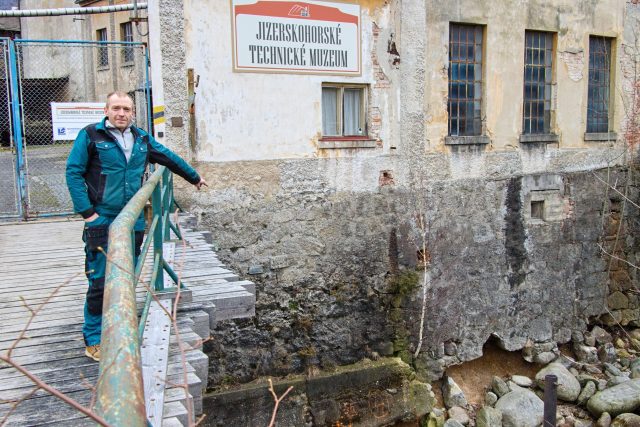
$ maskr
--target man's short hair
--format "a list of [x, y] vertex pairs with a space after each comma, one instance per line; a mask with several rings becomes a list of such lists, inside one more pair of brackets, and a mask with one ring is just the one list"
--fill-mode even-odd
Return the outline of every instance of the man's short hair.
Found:
[[132, 103], [132, 105], [136, 105], [131, 95], [125, 92], [121, 91], [113, 91], [107, 95], [106, 101], [106, 105], [108, 108], [110, 98], [113, 96], [124, 97], [126, 97], [130, 99]]

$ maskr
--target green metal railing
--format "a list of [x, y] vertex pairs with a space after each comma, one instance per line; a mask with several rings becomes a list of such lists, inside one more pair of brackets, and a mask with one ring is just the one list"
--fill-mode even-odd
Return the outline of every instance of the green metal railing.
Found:
[[[177, 291], [176, 287], [164, 288], [164, 272], [168, 274], [177, 286], [181, 285], [175, 273], [163, 258], [163, 241], [169, 240], [171, 229], [180, 238], [179, 230], [170, 222], [170, 211], [173, 198], [172, 175], [164, 166], [157, 168], [142, 187], [133, 197], [110, 226], [108, 248], [108, 259], [106, 267], [104, 298], [106, 309], [103, 313], [101, 345], [100, 380], [97, 386], [97, 397], [96, 412], [114, 426], [148, 426], [146, 416], [141, 361], [139, 345], [152, 297], [148, 291], [145, 305], [139, 323], [137, 313], [135, 288], [143, 270], [143, 265], [153, 241], [153, 264], [148, 290], [157, 293]], [[134, 225], [150, 198], [152, 202], [153, 216], [137, 263], [134, 267]]]

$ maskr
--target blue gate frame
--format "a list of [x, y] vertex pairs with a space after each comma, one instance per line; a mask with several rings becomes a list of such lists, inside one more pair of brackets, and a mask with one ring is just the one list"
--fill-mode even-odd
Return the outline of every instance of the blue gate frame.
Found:
[[[145, 44], [137, 42], [110, 42], [63, 40], [33, 40], [0, 38], [0, 48], [4, 57], [8, 59], [6, 74], [9, 107], [7, 112], [10, 116], [7, 121], [11, 125], [9, 130], [14, 159], [13, 164], [16, 209], [0, 209], [0, 218], [21, 218], [25, 220], [41, 217], [67, 215], [72, 213], [70, 208], [62, 211], [51, 212], [43, 211], [39, 212], [30, 205], [29, 169], [27, 158], [27, 142], [25, 136], [25, 105], [24, 100], [25, 90], [23, 78], [24, 71], [22, 62], [24, 50], [34, 46], [42, 47], [51, 46], [57, 46], [93, 48], [97, 51], [107, 48], [112, 52], [122, 51], [127, 48], [143, 48], [143, 56], [144, 80], [140, 87], [135, 87], [136, 91], [144, 92], [146, 123], [141, 124], [151, 131], [152, 121], [149, 70], [149, 61], [148, 50]], [[111, 53], [113, 60], [112, 66], [116, 67], [118, 59], [115, 53]], [[98, 102], [104, 101], [101, 99], [94, 99], [85, 101]], [[113, 86], [110, 91], [123, 89]], [[71, 100], [58, 101], [56, 102], [71, 102]], [[4, 197], [5, 202], [10, 197]], [[92, 60], [92, 66], [96, 66]], [[96, 73], [96, 69], [91, 72]]]

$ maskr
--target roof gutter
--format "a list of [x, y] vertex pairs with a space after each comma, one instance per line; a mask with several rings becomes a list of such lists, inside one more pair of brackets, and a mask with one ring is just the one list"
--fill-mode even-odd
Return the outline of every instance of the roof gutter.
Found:
[[92, 14], [109, 13], [134, 10], [141, 9], [147, 9], [147, 3], [137, 3], [137, 1], [132, 4], [107, 6], [87, 7], [66, 8], [48, 9], [9, 10], [4, 10], [0, 11], [0, 18], [9, 17], [21, 17], [19, 18], [30, 17], [59, 16], [66, 15], [81, 15]]

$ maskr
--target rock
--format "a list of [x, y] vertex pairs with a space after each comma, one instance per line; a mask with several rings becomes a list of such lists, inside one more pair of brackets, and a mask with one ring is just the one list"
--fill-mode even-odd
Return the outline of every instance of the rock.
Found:
[[595, 339], [598, 344], [610, 343], [614, 340], [613, 339], [612, 335], [602, 328], [598, 326], [594, 326], [594, 327], [591, 332]]
[[631, 378], [636, 379], [640, 378], [640, 358], [637, 358], [631, 362], [629, 366], [630, 368], [631, 374]]
[[601, 374], [602, 372], [602, 370], [596, 366], [590, 365], [586, 365], [584, 368], [588, 373], [593, 374]]
[[596, 340], [594, 334], [591, 332], [585, 332], [584, 335], [584, 344], [587, 346], [594, 347], [596, 342]]
[[607, 301], [608, 307], [612, 310], [624, 309], [629, 308], [629, 301], [627, 296], [623, 293], [619, 291], [615, 291], [607, 297]]
[[586, 374], [580, 374], [577, 376], [576, 377], [583, 388], [589, 381], [596, 382], [597, 382], [597, 378], [594, 377], [594, 376]]
[[640, 415], [635, 414], [631, 413], [625, 413], [616, 417], [611, 424], [611, 427], [636, 427], [640, 426]]
[[640, 379], [632, 379], [623, 383], [596, 393], [595, 395], [590, 398], [587, 404], [587, 408], [594, 416], [600, 416], [603, 412], [607, 412], [613, 416], [628, 412], [632, 412], [640, 407]]
[[631, 338], [634, 338], [640, 340], [640, 328], [627, 332]]
[[562, 400], [569, 402], [572, 402], [576, 400], [580, 393], [580, 384], [576, 378], [562, 365], [558, 363], [551, 363], [536, 374], [536, 384], [542, 389], [544, 390], [545, 376], [551, 374], [557, 376], [557, 397]]
[[630, 380], [631, 379], [626, 376], [612, 376], [607, 382], [607, 388], [613, 387], [615, 386], [623, 383]]
[[487, 392], [485, 396], [485, 404], [488, 406], [493, 407], [497, 401], [498, 399], [497, 395], [495, 393], [491, 392]]
[[452, 419], [448, 419], [444, 424], [444, 427], [464, 427], [462, 424], [457, 421]]
[[449, 418], [454, 420], [465, 426], [469, 424], [470, 420], [468, 413], [465, 409], [458, 406], [452, 406], [448, 412]]
[[623, 374], [621, 370], [614, 365], [610, 363], [604, 363], [605, 372], [607, 372], [611, 374], [611, 376], [623, 376]]
[[599, 379], [598, 382], [597, 387], [599, 391], [605, 390], [607, 387], [607, 380], [603, 379]]
[[617, 338], [615, 341], [615, 347], [621, 349], [626, 348], [626, 344], [625, 341], [620, 338]]
[[550, 363], [556, 359], [556, 354], [552, 352], [543, 352], [534, 356], [533, 361], [534, 363], [541, 364], [546, 364]]
[[501, 411], [491, 407], [485, 406], [477, 412], [476, 417], [476, 427], [502, 427], [502, 415]]
[[583, 405], [596, 393], [597, 389], [595, 382], [590, 381], [586, 383], [586, 384], [580, 393], [576, 401], [578, 405]]
[[447, 376], [444, 381], [442, 389], [444, 402], [446, 407], [449, 408], [456, 406], [462, 407], [466, 407], [468, 403], [460, 387], [453, 380], [453, 379]]
[[609, 427], [612, 421], [611, 416], [606, 412], [605, 412], [601, 414], [596, 423], [596, 427]]
[[516, 384], [521, 387], [530, 387], [533, 385], [533, 381], [528, 377], [519, 375], [511, 375], [511, 380]]
[[445, 418], [443, 414], [437, 415], [432, 412], [430, 412], [427, 421], [427, 427], [443, 427], [445, 422]]
[[584, 336], [582, 332], [578, 330], [574, 330], [571, 334], [571, 338], [572, 342], [577, 343], [584, 343]]
[[589, 364], [598, 363], [597, 349], [592, 346], [588, 346], [584, 344], [580, 344], [574, 343], [573, 348], [575, 354], [578, 360], [585, 363]]
[[457, 344], [452, 341], [448, 341], [444, 343], [444, 351], [445, 355], [450, 356], [456, 355], [457, 353]]
[[598, 349], [598, 358], [601, 362], [605, 362], [609, 363], [614, 362], [617, 358], [616, 350], [613, 344], [609, 342], [610, 343], [605, 343], [601, 345]]
[[527, 389], [510, 392], [501, 397], [494, 408], [502, 412], [502, 417], [503, 427], [537, 427], [543, 420], [544, 402], [534, 393]]
[[499, 398], [510, 392], [509, 388], [505, 381], [499, 377], [495, 376], [494, 376], [492, 380], [491, 389]]

